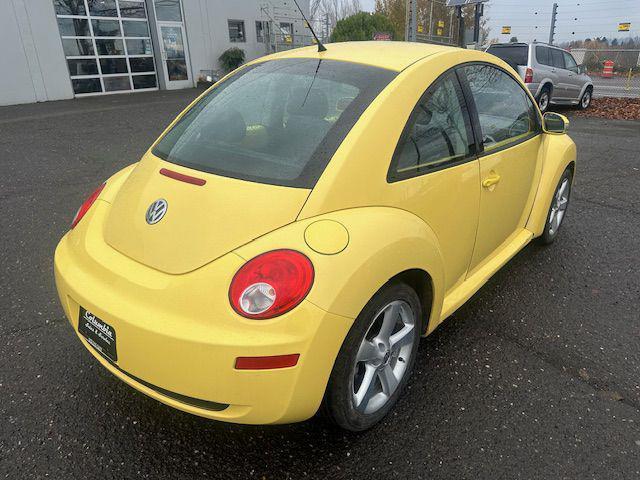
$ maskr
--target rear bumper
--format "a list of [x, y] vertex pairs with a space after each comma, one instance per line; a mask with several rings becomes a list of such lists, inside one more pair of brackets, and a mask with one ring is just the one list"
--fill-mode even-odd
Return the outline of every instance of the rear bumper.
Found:
[[539, 94], [541, 89], [541, 84], [538, 82], [534, 82], [536, 83], [531, 83], [525, 84], [531, 93], [536, 99]]
[[[108, 247], [102, 240], [100, 218], [108, 208], [104, 202], [97, 202], [89, 213], [94, 219], [84, 219], [78, 227], [63, 238], [57, 248], [54, 261], [56, 285], [66, 315], [77, 334], [79, 314], [81, 306], [112, 326], [117, 334], [117, 363], [106, 359], [78, 333], [80, 340], [101, 364], [118, 378], [147, 395], [175, 408], [208, 418], [239, 423], [265, 424], [301, 421], [313, 415], [319, 407], [336, 355], [353, 320], [328, 313], [307, 301], [281, 317], [264, 321], [251, 321], [237, 315], [230, 306], [227, 297], [228, 282], [244, 260], [231, 253], [194, 272], [182, 275], [165, 274], [139, 264]], [[236, 357], [284, 355], [300, 353], [299, 362], [293, 367], [271, 370], [235, 370]]]

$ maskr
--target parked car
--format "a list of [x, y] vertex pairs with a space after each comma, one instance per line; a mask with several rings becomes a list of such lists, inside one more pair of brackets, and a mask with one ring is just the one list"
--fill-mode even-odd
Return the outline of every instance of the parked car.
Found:
[[55, 252], [55, 278], [63, 309], [82, 343], [107, 370], [136, 389], [175, 408], [216, 420], [256, 424], [304, 421], [320, 410], [344, 429], [363, 430], [379, 422], [393, 406], [406, 385], [417, 356], [420, 336], [429, 334], [477, 291], [498, 269], [535, 238], [546, 244], [556, 239], [568, 205], [577, 149], [566, 133], [567, 119], [554, 113], [541, 114], [525, 85], [502, 60], [486, 53], [432, 45], [394, 42], [331, 43], [323, 53], [310, 46], [261, 58], [243, 66], [200, 96], [172, 123], [139, 161], [110, 177], [82, 205]]
[[506, 61], [521, 77], [537, 101], [541, 111], [545, 112], [550, 104], [561, 105], [575, 105], [582, 110], [589, 107], [593, 94], [593, 82], [582, 65], [578, 65], [571, 53], [555, 46], [535, 42], [530, 44], [520, 43], [492, 44], [486, 51]]

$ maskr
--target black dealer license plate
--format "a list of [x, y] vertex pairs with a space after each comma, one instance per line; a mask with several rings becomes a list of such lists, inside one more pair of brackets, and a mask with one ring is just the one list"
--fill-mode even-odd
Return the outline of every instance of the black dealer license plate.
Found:
[[92, 346], [106, 357], [112, 361], [117, 361], [116, 337], [116, 333], [114, 328], [91, 313], [80, 307], [79, 315], [78, 330]]

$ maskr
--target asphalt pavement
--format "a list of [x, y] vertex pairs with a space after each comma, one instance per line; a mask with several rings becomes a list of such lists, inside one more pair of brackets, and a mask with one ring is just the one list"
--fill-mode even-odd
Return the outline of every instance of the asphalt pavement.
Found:
[[578, 146], [579, 162], [571, 206], [557, 242], [550, 247], [528, 246], [447, 322], [422, 342], [411, 386], [390, 416], [373, 430], [359, 434], [344, 433], [316, 418], [300, 424], [281, 426], [243, 426], [218, 423], [173, 410], [131, 389], [104, 370], [79, 343], [62, 313], [54, 287], [52, 262], [55, 245], [67, 229], [77, 207], [104, 179], [126, 165], [135, 162], [176, 113], [199, 92], [192, 90], [124, 95], [0, 108], [0, 233], [0, 478], [105, 479], [109, 478], [332, 479], [628, 479], [640, 477], [640, 123], [574, 117], [569, 130]]

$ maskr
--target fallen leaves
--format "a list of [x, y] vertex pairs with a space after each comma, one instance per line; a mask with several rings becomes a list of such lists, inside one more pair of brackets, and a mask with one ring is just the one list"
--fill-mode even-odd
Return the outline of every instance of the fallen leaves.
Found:
[[610, 119], [635, 120], [640, 120], [640, 98], [625, 98], [602, 97], [593, 99], [591, 105], [585, 110], [575, 110], [572, 115], [583, 117], [594, 117]]

